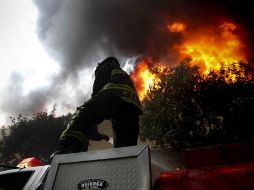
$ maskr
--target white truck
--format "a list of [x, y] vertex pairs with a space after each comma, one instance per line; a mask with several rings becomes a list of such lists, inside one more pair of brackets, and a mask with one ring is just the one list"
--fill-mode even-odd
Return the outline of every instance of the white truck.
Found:
[[50, 166], [48, 165], [44, 165], [46, 166], [41, 166], [25, 168], [15, 168], [11, 167], [1, 166], [0, 179], [0, 190], [41, 190], [43, 189], [43, 185], [45, 181], [47, 173], [48, 173]]

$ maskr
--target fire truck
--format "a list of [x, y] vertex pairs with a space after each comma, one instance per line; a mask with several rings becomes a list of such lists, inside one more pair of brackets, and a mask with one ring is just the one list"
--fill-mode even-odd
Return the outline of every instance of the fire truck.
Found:
[[186, 149], [183, 154], [177, 154], [170, 149], [151, 149], [146, 145], [141, 145], [129, 147], [108, 149], [78, 153], [59, 155], [55, 156], [50, 165], [45, 165], [34, 157], [25, 159], [16, 167], [4, 166], [0, 166], [0, 190], [97, 190], [101, 189], [110, 190], [208, 190], [212, 189], [225, 190], [254, 190], [254, 146], [247, 143], [237, 143], [239, 144], [220, 145], [216, 146], [191, 149]]

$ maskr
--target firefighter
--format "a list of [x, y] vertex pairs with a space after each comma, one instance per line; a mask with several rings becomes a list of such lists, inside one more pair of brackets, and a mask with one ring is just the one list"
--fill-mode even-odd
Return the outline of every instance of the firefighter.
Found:
[[109, 57], [97, 65], [95, 72], [95, 77], [91, 99], [83, 104], [82, 106], [78, 107], [61, 136], [58, 150], [52, 155], [59, 154], [72, 153], [76, 152], [87, 151], [89, 143], [89, 140], [109, 140], [108, 136], [103, 134], [98, 133], [97, 126], [99, 124], [106, 119], [110, 119], [112, 123], [113, 133], [114, 147], [121, 147], [137, 145], [139, 130], [139, 117], [142, 113], [141, 104], [136, 91], [128, 74], [120, 68], [120, 65], [117, 59], [113, 57]]

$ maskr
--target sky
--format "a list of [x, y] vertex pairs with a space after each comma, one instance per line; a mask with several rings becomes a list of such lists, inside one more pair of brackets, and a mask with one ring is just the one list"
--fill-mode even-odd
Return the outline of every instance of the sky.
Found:
[[[82, 1], [77, 0], [72, 2], [63, 0], [41, 1], [37, 0], [31, 1], [9, 0], [0, 2], [0, 85], [0, 127], [4, 125], [10, 124], [10, 117], [16, 117], [20, 114], [27, 116], [43, 111], [50, 112], [55, 104], [57, 109], [57, 115], [65, 114], [73, 111], [84, 102], [90, 98], [93, 80], [93, 72], [97, 64], [105, 58], [114, 54], [112, 49], [108, 50], [101, 50], [98, 44], [94, 43], [94, 36], [89, 34], [84, 36], [81, 32], [86, 28], [79, 18], [82, 17], [84, 7], [80, 6]], [[132, 55], [126, 59], [123, 55], [122, 58], [126, 70], [133, 67], [129, 64], [132, 60]], [[101, 39], [104, 44], [108, 44], [107, 39]], [[88, 43], [80, 44], [81, 39]]]
[[[48, 111], [52, 110], [54, 104], [56, 104], [58, 111], [62, 113], [71, 112], [78, 106], [76, 100], [71, 100], [72, 98], [76, 99], [75, 94], [74, 93], [81, 87], [90, 92], [92, 80], [92, 69], [80, 71], [80, 76], [83, 75], [87, 76], [85, 80], [74, 87], [72, 85], [72, 79], [66, 80], [64, 88], [57, 88], [61, 93], [54, 95], [51, 94], [52, 82], [57, 75], [61, 72], [61, 68], [58, 62], [48, 54], [38, 35], [38, 18], [39, 16], [38, 9], [32, 1], [9, 0], [7, 1], [1, 1], [0, 12], [0, 82], [0, 126], [10, 123], [9, 116], [15, 117], [19, 114], [29, 115], [41, 111]], [[59, 99], [56, 95], [62, 96]], [[47, 103], [45, 105], [45, 99], [47, 99]], [[52, 96], [47, 98], [44, 96]], [[37, 100], [41, 98], [41, 102]]]
[[[151, 0], [76, 0], [0, 0], [0, 126], [8, 124], [9, 116], [16, 117], [19, 113], [28, 116], [43, 111], [50, 112], [55, 104], [59, 115], [74, 111], [79, 106], [90, 98], [93, 81], [93, 72], [97, 64], [109, 56], [116, 56], [124, 69], [131, 71], [138, 58], [149, 55], [154, 62], [164, 59], [173, 59], [168, 50], [168, 44], [174, 45], [180, 39], [176, 36], [167, 34], [167, 23], [178, 21], [184, 21], [192, 25], [190, 26], [212, 24], [219, 18], [225, 18], [238, 23], [251, 34], [253, 33], [253, 11], [251, 7], [251, 0], [161, 0], [157, 1]], [[254, 45], [254, 38], [249, 35], [248, 42], [252, 50]]]
[[[36, 32], [36, 25], [38, 17], [38, 11], [31, 1], [9, 0], [7, 1], [2, 1], [0, 8], [0, 75], [0, 79], [1, 83], [0, 88], [0, 126], [6, 123], [9, 116], [16, 116], [16, 113], [12, 109], [8, 109], [8, 105], [4, 101], [7, 99], [12, 101], [8, 101], [10, 107], [19, 104], [23, 104], [18, 102], [22, 101], [21, 98], [24, 97], [32, 91], [36, 89], [48, 86], [51, 78], [58, 73], [60, 69], [58, 64], [53, 59], [48, 56], [39, 39]], [[12, 96], [16, 93], [20, 94], [20, 96], [14, 97]], [[21, 84], [18, 89], [14, 86]], [[19, 112], [26, 109], [19, 108]]]

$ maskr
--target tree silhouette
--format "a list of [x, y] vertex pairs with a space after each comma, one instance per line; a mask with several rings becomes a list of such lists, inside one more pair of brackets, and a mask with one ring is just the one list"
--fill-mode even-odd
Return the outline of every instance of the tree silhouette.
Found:
[[[158, 146], [170, 146], [179, 150], [188, 147], [192, 147], [249, 140], [253, 139], [253, 131], [254, 121], [251, 115], [254, 104], [254, 93], [253, 72], [251, 64], [237, 63], [231, 67], [224, 66], [217, 72], [212, 71], [207, 75], [201, 75], [196, 67], [190, 67], [188, 61], [162, 73], [158, 72], [161, 81], [155, 86], [151, 87], [143, 103], [144, 107], [144, 113], [141, 119], [141, 123], [140, 135], [142, 140], [148, 140], [153, 142]], [[235, 69], [237, 67], [242, 69]]]
[[39, 159], [46, 164], [48, 162], [50, 155], [54, 152], [57, 147], [59, 139], [60, 133], [64, 130], [66, 122], [70, 119], [70, 114], [63, 116], [59, 117], [55, 117], [54, 110], [50, 114], [43, 112], [36, 114], [30, 118], [20, 115], [16, 118], [11, 117], [12, 124], [8, 128], [3, 127], [1, 132], [2, 138], [0, 145], [1, 150], [0, 157], [0, 162], [6, 164], [13, 165], [17, 165], [22, 159], [30, 157], [35, 157]]

